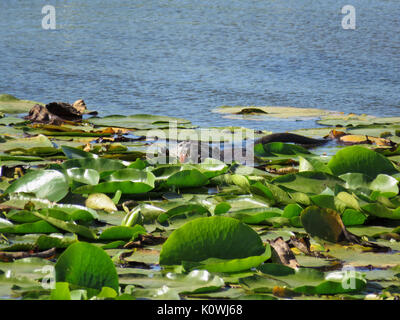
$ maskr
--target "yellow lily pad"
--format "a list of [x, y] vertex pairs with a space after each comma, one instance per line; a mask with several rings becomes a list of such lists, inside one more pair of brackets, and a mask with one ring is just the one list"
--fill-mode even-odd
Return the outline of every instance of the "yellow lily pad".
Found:
[[336, 112], [314, 108], [299, 108], [287, 106], [222, 106], [214, 109], [211, 111], [216, 113], [227, 114], [226, 118], [245, 118], [248, 120], [267, 120], [272, 118], [285, 119], [295, 118], [304, 119], [308, 119], [319, 118], [323, 116], [331, 115], [336, 114]]

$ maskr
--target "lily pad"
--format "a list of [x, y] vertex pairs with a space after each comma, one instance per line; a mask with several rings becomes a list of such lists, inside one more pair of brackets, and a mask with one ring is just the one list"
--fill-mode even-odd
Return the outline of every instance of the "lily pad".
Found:
[[329, 162], [328, 166], [335, 175], [341, 175], [347, 173], [362, 173], [373, 179], [380, 174], [386, 174], [390, 175], [398, 172], [387, 158], [376, 152], [360, 146], [351, 146], [340, 150], [335, 154]]
[[246, 258], [252, 256], [258, 256], [264, 253], [265, 249], [260, 238], [257, 233], [245, 224], [235, 219], [218, 216], [212, 217], [194, 219], [172, 233], [164, 244], [160, 254], [160, 264], [165, 265], [169, 265], [180, 264], [184, 261], [192, 261], [197, 262], [205, 260], [209, 258], [230, 259], [237, 259]]
[[35, 170], [28, 173], [11, 184], [5, 191], [5, 193], [33, 193], [36, 197], [50, 200], [51, 201], [59, 201], [67, 195], [68, 191], [68, 183], [66, 178], [63, 174], [58, 171], [54, 170]]
[[324, 115], [332, 114], [332, 112], [324, 110], [311, 108], [299, 108], [283, 106], [222, 106], [212, 110], [214, 112], [224, 114], [228, 114], [246, 117], [248, 120], [249, 115], [255, 115], [254, 118], [256, 120], [264, 119], [277, 118], [281, 119], [296, 118], [302, 119], [307, 118], [318, 118]]
[[104, 287], [109, 287], [118, 292], [119, 286], [118, 276], [114, 264], [104, 250], [89, 243], [83, 242], [78, 242], [68, 247], [59, 258], [55, 266], [57, 282], [66, 282], [79, 287], [94, 289], [99, 291]]
[[118, 191], [129, 194], [142, 193], [146, 193], [154, 188], [155, 176], [151, 172], [130, 168], [125, 169], [117, 170], [107, 177], [105, 182], [102, 182], [96, 185], [87, 185], [79, 187], [73, 190], [73, 192], [78, 193], [114, 193]]
[[29, 111], [36, 104], [41, 104], [41, 103], [33, 101], [23, 100], [17, 98], [9, 94], [1, 94], [0, 97], [0, 112], [16, 114], [19, 113], [25, 113]]
[[344, 230], [344, 226], [339, 214], [335, 211], [330, 209], [322, 208], [315, 206], [311, 206], [303, 210], [301, 214], [301, 221], [304, 228], [312, 237], [316, 236], [317, 237], [324, 240], [335, 243], [341, 241], [343, 234]]
[[117, 211], [117, 208], [112, 200], [106, 195], [102, 193], [92, 193], [94, 194], [90, 194], [88, 198], [86, 199], [85, 204], [88, 208], [91, 208], [97, 210], [103, 210], [109, 212]]

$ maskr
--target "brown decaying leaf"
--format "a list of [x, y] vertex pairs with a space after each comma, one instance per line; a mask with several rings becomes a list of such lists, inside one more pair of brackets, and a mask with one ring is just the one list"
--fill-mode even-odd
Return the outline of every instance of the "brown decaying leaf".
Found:
[[321, 258], [325, 258], [325, 256], [319, 252], [317, 251], [312, 251], [310, 247], [311, 247], [311, 245], [308, 237], [304, 237], [296, 238], [295, 236], [291, 236], [289, 240], [287, 241], [289, 246], [291, 245], [296, 248], [298, 249], [306, 255]]
[[297, 261], [294, 254], [287, 243], [284, 241], [282, 237], [279, 237], [274, 240], [270, 240], [268, 241], [273, 250], [272, 251], [272, 260], [275, 262], [288, 266], [292, 268], [297, 268], [300, 266]]
[[124, 247], [125, 249], [134, 248], [141, 248], [147, 245], [158, 245], [163, 243], [168, 239], [165, 237], [149, 235], [151, 234], [147, 235], [139, 235], [137, 240], [135, 241], [131, 241], [125, 244]]

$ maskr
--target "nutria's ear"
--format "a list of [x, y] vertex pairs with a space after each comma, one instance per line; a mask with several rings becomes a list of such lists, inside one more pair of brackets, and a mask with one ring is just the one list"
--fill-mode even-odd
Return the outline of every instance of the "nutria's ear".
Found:
[[72, 106], [78, 112], [83, 115], [84, 114], [92, 115], [96, 115], [99, 113], [96, 111], [92, 111], [88, 110], [85, 103], [83, 99], [78, 99], [80, 100], [75, 101]]

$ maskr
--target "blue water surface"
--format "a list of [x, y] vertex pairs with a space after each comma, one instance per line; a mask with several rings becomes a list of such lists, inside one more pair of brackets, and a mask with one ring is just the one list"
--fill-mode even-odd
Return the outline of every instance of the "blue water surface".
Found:
[[[333, 0], [261, 0], [257, 1], [219, 0], [208, 1], [172, 0], [167, 1], [101, 0], [80, 1], [1, 0], [0, 5], [0, 93], [9, 93], [21, 98], [44, 102], [57, 101], [72, 102], [82, 97], [90, 109], [99, 111], [101, 115], [145, 113], [169, 115], [190, 119], [194, 124], [205, 126], [226, 126], [236, 125], [278, 131], [304, 127], [316, 126], [314, 121], [277, 121], [265, 122], [227, 119], [210, 111], [220, 105], [267, 105], [308, 107], [385, 116], [400, 116], [399, 90], [400, 78], [400, 0], [351, 0], [344, 2]], [[42, 25], [42, 8], [45, 4], [56, 7], [56, 30], [43, 30]], [[343, 30], [341, 9], [345, 5], [353, 5], [356, 10], [356, 30]]]

